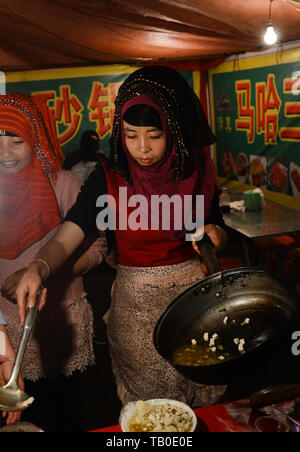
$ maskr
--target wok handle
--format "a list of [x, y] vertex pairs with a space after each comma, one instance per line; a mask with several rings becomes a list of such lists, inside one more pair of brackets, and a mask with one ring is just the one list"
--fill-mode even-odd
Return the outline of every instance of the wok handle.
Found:
[[201, 253], [201, 255], [205, 264], [207, 271], [209, 275], [223, 271], [222, 270], [219, 261], [216, 255], [214, 250], [214, 246], [208, 235], [208, 234], [205, 233], [202, 239], [196, 242], [198, 248]]
[[290, 400], [300, 396], [300, 384], [278, 384], [280, 385], [275, 385], [261, 390], [251, 395], [249, 399], [250, 406], [254, 408], [258, 408]]

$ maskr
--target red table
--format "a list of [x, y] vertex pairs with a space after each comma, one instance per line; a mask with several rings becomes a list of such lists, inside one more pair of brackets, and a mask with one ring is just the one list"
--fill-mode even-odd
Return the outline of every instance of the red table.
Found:
[[[194, 410], [198, 420], [196, 432], [258, 432], [262, 431], [266, 432], [284, 432], [289, 431], [289, 426], [284, 415], [276, 410], [276, 406], [287, 413], [292, 411], [292, 401], [282, 403], [262, 408], [258, 410], [252, 409], [249, 405], [247, 400], [241, 400], [231, 403], [214, 405], [201, 408], [197, 408]], [[93, 432], [122, 432], [119, 425], [93, 430]]]

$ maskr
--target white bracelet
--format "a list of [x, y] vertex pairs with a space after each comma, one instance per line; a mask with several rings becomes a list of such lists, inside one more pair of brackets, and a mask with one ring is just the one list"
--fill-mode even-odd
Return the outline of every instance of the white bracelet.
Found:
[[46, 281], [49, 278], [51, 271], [50, 267], [46, 261], [40, 258], [37, 258], [32, 261], [34, 262], [38, 262], [43, 263], [47, 270], [47, 275], [45, 279]]

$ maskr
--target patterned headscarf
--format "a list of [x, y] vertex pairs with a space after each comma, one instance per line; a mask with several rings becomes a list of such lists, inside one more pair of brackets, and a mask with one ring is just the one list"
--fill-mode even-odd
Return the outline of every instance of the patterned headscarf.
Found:
[[33, 154], [38, 160], [45, 174], [55, 181], [56, 177], [56, 171], [61, 169], [64, 158], [56, 132], [54, 121], [52, 116], [41, 96], [37, 95], [31, 96], [18, 92], [0, 96], [0, 134], [2, 130], [10, 132], [21, 137], [31, 146]]
[[63, 154], [55, 130], [54, 122], [49, 111], [39, 95], [33, 97], [19, 93], [12, 93], [0, 96], [0, 136], [19, 136], [28, 144], [32, 152], [32, 161], [23, 170], [16, 174], [0, 174], [0, 257], [6, 259], [14, 259], [28, 247], [40, 239], [61, 222], [61, 216], [52, 184], [56, 183], [57, 173], [61, 168], [63, 161]]
[[130, 181], [130, 176], [122, 146], [121, 125], [121, 111], [126, 102], [133, 98], [142, 94], [148, 95], [160, 109], [168, 124], [173, 142], [176, 150], [176, 163], [174, 175], [176, 179], [183, 176], [189, 164], [199, 157], [199, 152], [205, 161], [205, 153], [200, 149], [217, 141], [210, 128], [200, 101], [186, 80], [176, 70], [163, 66], [147, 66], [132, 73], [123, 83], [119, 89], [115, 104], [114, 122], [111, 139], [110, 167], [121, 173], [126, 180]]

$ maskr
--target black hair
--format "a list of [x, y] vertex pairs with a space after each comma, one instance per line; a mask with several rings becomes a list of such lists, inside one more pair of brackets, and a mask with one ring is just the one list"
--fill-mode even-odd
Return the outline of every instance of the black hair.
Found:
[[79, 151], [80, 155], [80, 160], [85, 161], [83, 162], [92, 161], [96, 161], [97, 159], [97, 152], [99, 144], [99, 137], [96, 131], [91, 130], [87, 130], [82, 134], [80, 142], [80, 147]]
[[95, 142], [99, 143], [99, 137], [97, 132], [93, 130], [88, 130], [84, 132], [83, 133], [80, 140], [80, 144], [81, 144], [84, 146], [86, 143]]
[[131, 107], [124, 113], [123, 118], [127, 123], [133, 126], [140, 127], [138, 126], [150, 127], [154, 127], [160, 130], [164, 130], [162, 125], [160, 116], [157, 110], [153, 107], [147, 104], [138, 104]]

